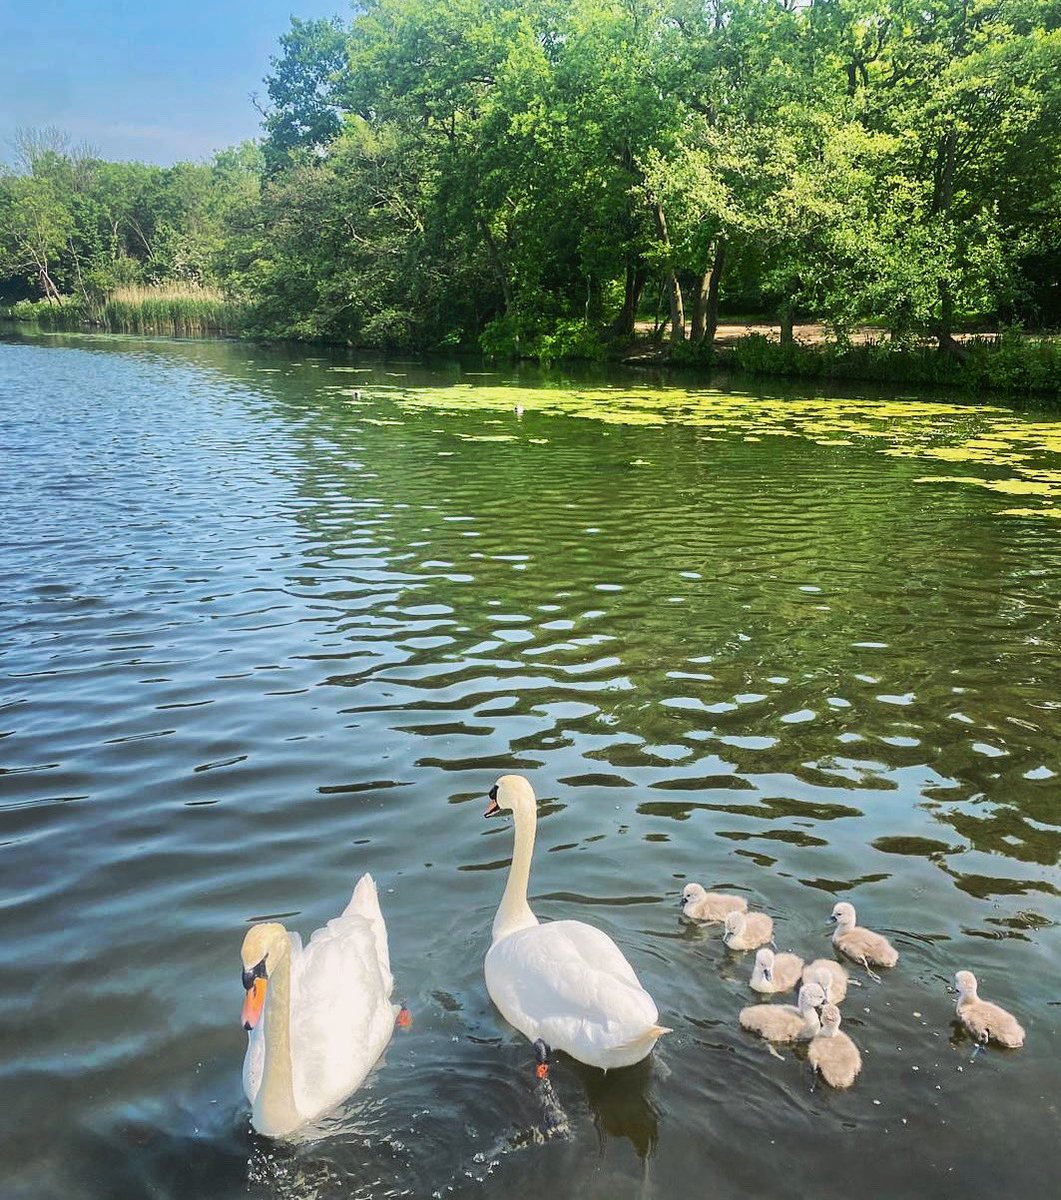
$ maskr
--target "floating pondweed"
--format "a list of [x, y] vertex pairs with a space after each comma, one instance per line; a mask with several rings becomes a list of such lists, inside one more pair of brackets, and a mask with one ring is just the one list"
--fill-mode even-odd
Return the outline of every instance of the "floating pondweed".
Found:
[[[698, 435], [708, 441], [734, 437], [753, 443], [768, 437], [802, 437], [826, 447], [845, 448], [862, 444], [888, 456], [964, 464], [986, 469], [984, 474], [920, 476], [912, 481], [921, 484], [951, 483], [978, 486], [1005, 494], [1041, 497], [1044, 502], [1061, 497], [1061, 424], [1021, 418], [1010, 409], [990, 405], [945, 403], [936, 401], [824, 397], [800, 398], [764, 397], [711, 389], [680, 389], [485, 386], [457, 384], [440, 387], [392, 392], [402, 406], [457, 412], [514, 412], [572, 416], [614, 425], [657, 426], [676, 424], [707, 431]], [[1061, 510], [1045, 502], [1042, 507], [999, 510], [1001, 515], [1057, 516]], [[1009, 470], [1009, 477], [990, 474]]]

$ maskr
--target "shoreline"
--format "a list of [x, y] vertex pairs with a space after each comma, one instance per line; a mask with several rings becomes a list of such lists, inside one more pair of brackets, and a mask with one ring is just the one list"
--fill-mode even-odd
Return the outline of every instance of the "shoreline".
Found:
[[[959, 332], [955, 337], [962, 349], [961, 356], [943, 354], [930, 342], [901, 345], [887, 339], [884, 331], [867, 325], [854, 330], [846, 347], [828, 340], [824, 326], [814, 324], [795, 326], [795, 341], [782, 346], [776, 323], [722, 322], [710, 350], [680, 342], [676, 347], [642, 329], [620, 344], [602, 345], [598, 355], [560, 354], [549, 357], [532, 353], [515, 356], [487, 355], [480, 348], [458, 347], [398, 351], [407, 354], [535, 363], [546, 365], [590, 363], [636, 369], [653, 369], [684, 376], [722, 371], [755, 377], [900, 386], [959, 388], [966, 392], [1061, 398], [1061, 336], [1013, 331], [998, 333]], [[71, 319], [45, 322], [17, 315], [0, 309], [0, 326], [32, 333], [64, 333], [107, 336], [116, 335], [238, 340], [261, 345], [329, 347], [362, 354], [393, 357], [394, 352], [332, 339], [290, 339], [219, 326], [213, 329], [181, 321], [145, 321], [132, 328], [116, 328], [102, 322]]]

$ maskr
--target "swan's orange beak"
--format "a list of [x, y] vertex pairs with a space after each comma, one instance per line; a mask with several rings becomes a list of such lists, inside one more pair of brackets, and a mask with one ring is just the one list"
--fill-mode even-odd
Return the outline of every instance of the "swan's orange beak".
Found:
[[265, 1000], [266, 988], [266, 978], [259, 977], [254, 979], [252, 986], [247, 990], [241, 1014], [241, 1022], [245, 1030], [250, 1031], [255, 1027], [260, 1019]]

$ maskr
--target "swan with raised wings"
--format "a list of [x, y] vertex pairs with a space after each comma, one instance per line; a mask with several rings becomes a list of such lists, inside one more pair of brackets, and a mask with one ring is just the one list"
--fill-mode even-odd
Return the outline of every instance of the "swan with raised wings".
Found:
[[390, 1041], [398, 1008], [389, 1002], [393, 986], [390, 969], [387, 936], [374, 881], [368, 874], [361, 877], [344, 912], [311, 935], [308, 945], [277, 923], [257, 924], [246, 933], [241, 952], [245, 998], [241, 1020], [249, 1035], [243, 1071], [244, 1090], [252, 1106], [252, 1122], [258, 1133], [282, 1138], [332, 1107], [359, 1087]]
[[492, 943], [485, 960], [486, 989], [505, 1019], [533, 1042], [540, 1039], [551, 1049], [559, 1049], [582, 1062], [605, 1070], [631, 1065], [648, 1056], [659, 1037], [670, 1031], [658, 1024], [658, 1009], [616, 944], [603, 931], [577, 920], [562, 920], [540, 925], [528, 903], [527, 894], [537, 819], [536, 799], [529, 781], [520, 775], [501, 776], [489, 793], [490, 804], [484, 815], [490, 817], [510, 809], [514, 819], [514, 851], [507, 884], [493, 923]]

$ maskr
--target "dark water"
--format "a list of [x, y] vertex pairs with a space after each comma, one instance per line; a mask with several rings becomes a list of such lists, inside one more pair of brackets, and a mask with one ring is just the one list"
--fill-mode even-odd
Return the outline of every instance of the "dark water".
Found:
[[[662, 391], [631, 377], [614, 392], [602, 381], [475, 375], [396, 364], [355, 373], [349, 360], [223, 344], [56, 338], [0, 345], [0, 596], [0, 1189], [5, 1197], [782, 1196], [1048, 1194], [1058, 1168], [1058, 906], [1061, 530], [1050, 509], [1061, 466], [1061, 425], [1047, 416], [933, 404]], [[306, 1145], [273, 1147], [251, 1133], [241, 1087], [239, 945], [247, 922], [274, 913], [305, 935], [337, 910], [364, 869], [380, 881], [399, 991], [415, 1015], [372, 1078]], [[480, 970], [510, 851], [510, 829], [479, 816], [495, 775], [526, 771], [543, 801], [531, 899], [542, 918], [586, 917], [616, 937], [675, 1031], [642, 1066], [607, 1076], [561, 1061], [553, 1079], [573, 1126], [570, 1140], [527, 1144], [535, 1113], [530, 1049], [492, 1011]], [[781, 947], [827, 954], [823, 920], [841, 896], [900, 946], [900, 967], [850, 997], [843, 1018], [866, 1060], [851, 1093], [814, 1089], [800, 1052], [775, 1059], [736, 1026], [751, 963], [678, 916], [676, 895], [686, 879], [738, 888], [774, 915]], [[956, 1033], [944, 981], [965, 966], [1027, 1026], [1025, 1049], [980, 1055]]]

